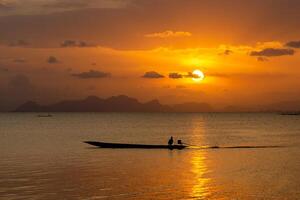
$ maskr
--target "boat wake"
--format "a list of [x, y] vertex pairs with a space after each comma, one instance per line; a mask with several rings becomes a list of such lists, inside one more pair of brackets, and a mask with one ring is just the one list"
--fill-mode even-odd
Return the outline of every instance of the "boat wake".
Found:
[[249, 145], [245, 146], [201, 146], [193, 145], [189, 145], [188, 148], [193, 149], [250, 149], [267, 148], [282, 148], [287, 146], [276, 145], [272, 145], [256, 146], [247, 146]]

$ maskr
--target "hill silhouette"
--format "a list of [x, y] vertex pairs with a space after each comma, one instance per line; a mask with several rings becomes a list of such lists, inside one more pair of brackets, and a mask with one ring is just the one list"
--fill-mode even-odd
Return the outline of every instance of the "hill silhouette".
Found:
[[29, 101], [19, 106], [15, 111], [18, 112], [209, 112], [213, 111], [212, 107], [206, 103], [187, 103], [172, 105], [162, 105], [158, 100], [154, 100], [144, 103], [139, 102], [137, 99], [133, 98], [123, 95], [113, 96], [106, 99], [103, 99], [96, 96], [90, 96], [84, 99], [80, 100], [72, 100], [62, 101], [54, 104], [46, 105], [39, 105], [37, 102]]

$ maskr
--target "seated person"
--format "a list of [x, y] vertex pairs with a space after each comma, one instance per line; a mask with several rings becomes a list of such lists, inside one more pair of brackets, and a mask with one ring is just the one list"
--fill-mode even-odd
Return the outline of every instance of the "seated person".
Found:
[[173, 145], [173, 138], [172, 135], [168, 142], [168, 144], [169, 146]]

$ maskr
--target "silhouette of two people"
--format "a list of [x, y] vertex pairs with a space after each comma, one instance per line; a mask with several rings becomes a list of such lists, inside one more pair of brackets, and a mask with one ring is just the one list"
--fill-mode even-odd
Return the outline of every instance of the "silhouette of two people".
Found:
[[[168, 145], [171, 146], [172, 146], [174, 142], [173, 137], [172, 135], [168, 141]], [[183, 144], [182, 140], [177, 140], [177, 144], [179, 145], [183, 145]]]

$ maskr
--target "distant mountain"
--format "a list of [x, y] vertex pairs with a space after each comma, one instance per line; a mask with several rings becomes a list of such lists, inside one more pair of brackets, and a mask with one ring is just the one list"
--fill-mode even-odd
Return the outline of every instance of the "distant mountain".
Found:
[[102, 99], [98, 97], [94, 96], [90, 96], [85, 99], [81, 100], [71, 100], [59, 102], [55, 104], [47, 105], [40, 105], [36, 103], [31, 101], [27, 102], [20, 106], [14, 111], [19, 112], [209, 112], [213, 111], [212, 107], [205, 103], [188, 103], [172, 105], [162, 105], [158, 100], [154, 100], [144, 103], [139, 102], [137, 99], [129, 97], [124, 95], [114, 96], [106, 99]]
[[264, 107], [264, 108], [261, 109], [267, 111], [271, 111], [288, 112], [295, 112], [300, 111], [300, 101], [281, 101], [283, 102], [274, 103]]
[[224, 112], [266, 112], [285, 113], [290, 113], [288, 112], [295, 113], [300, 113], [300, 100], [296, 100], [294, 101], [286, 101], [276, 102], [269, 104], [253, 106], [227, 106], [221, 111]]

